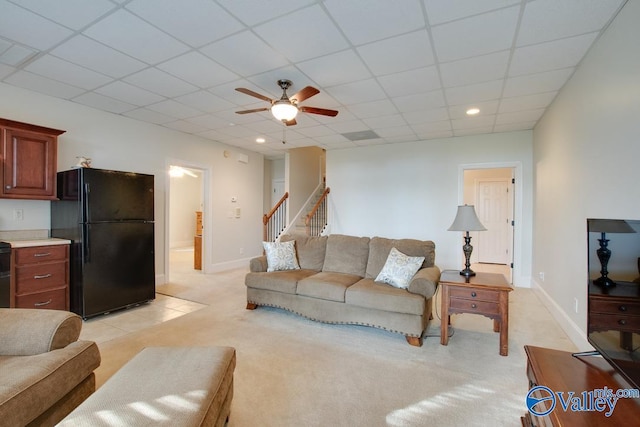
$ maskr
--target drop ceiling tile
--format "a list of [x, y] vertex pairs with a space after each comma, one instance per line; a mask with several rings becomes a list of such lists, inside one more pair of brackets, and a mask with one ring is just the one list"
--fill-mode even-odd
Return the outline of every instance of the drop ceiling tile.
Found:
[[478, 102], [499, 99], [501, 95], [502, 89], [504, 83], [502, 79], [493, 81], [464, 86], [449, 88], [445, 90], [449, 105], [466, 105]]
[[171, 117], [157, 112], [149, 110], [145, 108], [140, 108], [123, 113], [123, 115], [139, 120], [155, 124], [162, 124], [170, 122], [175, 120], [175, 117]]
[[573, 73], [573, 69], [558, 70], [529, 75], [507, 78], [505, 86], [503, 96], [510, 97], [555, 91], [559, 90], [566, 82]]
[[355, 118], [363, 119], [368, 118], [382, 116], [397, 112], [396, 106], [388, 99], [381, 100], [357, 104], [353, 104], [348, 106], [349, 111], [353, 114]]
[[106, 84], [112, 81], [112, 78], [106, 76], [63, 60], [51, 55], [44, 55], [30, 63], [24, 68], [26, 70], [51, 79], [89, 90]]
[[557, 96], [557, 91], [541, 93], [530, 95], [521, 96], [510, 98], [503, 98], [500, 102], [500, 106], [498, 112], [502, 113], [543, 108], [546, 108], [553, 100]]
[[373, 77], [370, 72], [357, 54], [353, 50], [349, 49], [341, 52], [328, 55], [303, 62], [297, 64], [297, 67], [320, 86], [333, 86]]
[[455, 129], [453, 133], [453, 135], [457, 137], [482, 134], [487, 134], [492, 133], [493, 129], [493, 126], [487, 126], [485, 127], [476, 128], [462, 129]]
[[3, 0], [0, 4], [0, 36], [23, 44], [39, 50], [47, 50], [71, 35], [73, 33], [68, 29], [20, 7]]
[[404, 126], [386, 127], [377, 128], [376, 132], [380, 137], [385, 139], [390, 138], [407, 135], [412, 136], [415, 141], [415, 133], [411, 127], [407, 125], [402, 125]]
[[106, 0], [93, 0], [89, 1], [83, 0], [47, 1], [37, 0], [10, 0], [17, 4], [38, 14], [74, 30], [79, 30], [110, 11], [116, 8], [114, 4]]
[[[283, 129], [283, 125], [272, 117], [270, 117], [267, 119], [258, 121], [244, 124], [245, 127], [254, 131], [258, 134], [268, 134], [273, 133], [282, 132]], [[299, 116], [296, 120], [299, 120]]]
[[174, 118], [183, 119], [202, 115], [202, 111], [185, 105], [176, 101], [172, 100], [165, 100], [154, 104], [147, 105], [147, 109], [169, 116]]
[[165, 123], [164, 126], [175, 130], [188, 133], [193, 134], [206, 131], [208, 129], [206, 127], [183, 120], [177, 120], [169, 123]]
[[357, 132], [370, 129], [363, 121], [357, 120], [345, 122], [329, 124], [328, 127], [338, 133], [342, 134], [352, 132]]
[[15, 71], [17, 70], [13, 67], [0, 63], [0, 79], [3, 79]]
[[520, 0], [449, 0], [445, 1], [439, 0], [423, 0], [427, 13], [429, 23], [433, 26], [446, 22], [463, 18], [520, 3]]
[[525, 130], [529, 130], [533, 129], [537, 122], [537, 121], [522, 123], [515, 123], [500, 125], [496, 124], [494, 127], [494, 132], [508, 132]]
[[412, 70], [379, 77], [378, 80], [383, 89], [391, 96], [402, 96], [424, 92], [428, 92], [441, 88], [440, 80], [440, 76], [435, 66], [428, 67]]
[[357, 50], [374, 75], [382, 75], [425, 67], [434, 64], [434, 60], [428, 34], [425, 29], [358, 47]]
[[229, 122], [211, 114], [203, 115], [189, 118], [184, 120], [185, 122], [204, 127], [204, 128], [209, 129], [218, 129], [224, 127], [229, 126]]
[[357, 104], [384, 99], [386, 97], [384, 92], [382, 89], [374, 79], [361, 80], [363, 81], [354, 82], [327, 88], [327, 92], [335, 99], [344, 104]]
[[584, 35], [528, 46], [517, 48], [514, 53], [509, 71], [509, 76], [515, 76], [535, 73], [570, 67], [575, 67], [580, 61], [597, 37], [597, 33], [590, 33]]
[[440, 64], [440, 70], [444, 86], [449, 87], [461, 86], [504, 78], [506, 74], [511, 54], [509, 50], [499, 52]]
[[599, 30], [608, 22], [625, 2], [625, 0], [539, 0], [527, 2], [526, 4], [517, 40], [517, 46], [522, 46], [581, 34]]
[[86, 91], [83, 89], [60, 82], [44, 77], [25, 71], [18, 71], [11, 75], [4, 80], [7, 83], [33, 91], [39, 92], [48, 95], [64, 99], [70, 99]]
[[6, 42], [0, 39], [0, 43], [7, 43], [8, 47], [4, 48], [0, 46], [0, 62], [14, 67], [19, 67], [23, 65], [38, 54], [38, 51], [25, 46]]
[[136, 108], [137, 106], [124, 102], [93, 92], [88, 92], [74, 98], [73, 101], [101, 110], [119, 114]]
[[[280, 16], [288, 14], [296, 10], [316, 2], [316, 0], [299, 0], [279, 1], [275, 2], [271, 1], [239, 0], [217, 0], [217, 2], [243, 22], [248, 25], [252, 25], [271, 20]], [[296, 23], [296, 21], [292, 20], [284, 27], [287, 28]]]
[[451, 125], [451, 121], [448, 120], [444, 121], [426, 123], [411, 125], [411, 127], [418, 136], [429, 134], [437, 132], [444, 132], [452, 130]]
[[202, 111], [211, 113], [236, 107], [231, 103], [207, 91], [202, 90], [197, 92], [192, 93], [175, 98], [176, 101], [191, 107]]
[[539, 120], [543, 113], [544, 113], [544, 109], [538, 109], [534, 110], [528, 110], [516, 112], [506, 113], [502, 113], [497, 116], [496, 123], [502, 125], [516, 123], [530, 122]]
[[124, 81], [160, 95], [168, 97], [174, 97], [197, 91], [198, 87], [158, 69], [159, 68], [149, 68], [124, 78]]
[[433, 27], [432, 34], [436, 52], [440, 61], [446, 62], [509, 49], [512, 45], [519, 16], [519, 7], [515, 6]]
[[448, 109], [446, 108], [434, 108], [434, 109], [414, 111], [409, 111], [402, 114], [406, 122], [412, 125], [414, 124], [435, 122], [448, 120], [450, 119]]
[[162, 101], [164, 98], [156, 94], [121, 81], [116, 81], [95, 90], [95, 92], [121, 101], [138, 106], [143, 106]]
[[470, 117], [465, 113], [469, 108], [474, 107], [480, 109], [479, 116], [494, 115], [497, 113], [499, 103], [496, 99], [495, 101], [482, 102], [465, 105], [461, 105], [453, 106], [449, 108], [449, 116], [453, 119], [462, 119]]
[[479, 128], [492, 127], [496, 119], [496, 115], [489, 114], [488, 115], [468, 117], [464, 118], [456, 119], [451, 119], [453, 131], [467, 129], [475, 129]]
[[199, 50], [205, 55], [242, 76], [249, 76], [261, 73], [288, 65], [288, 62], [284, 55], [273, 49], [251, 31], [244, 31], [203, 47]]
[[319, 125], [315, 126], [306, 127], [298, 129], [299, 133], [306, 137], [315, 138], [321, 136], [333, 135], [334, 131], [324, 125]]
[[237, 75], [202, 54], [198, 52], [193, 51], [158, 65], [159, 68], [173, 75], [200, 87], [205, 88], [213, 86], [238, 79]]
[[422, 10], [419, 0], [405, 0], [398, 2], [392, 2], [384, 0], [352, 0], [348, 1], [338, 0], [326, 0], [324, 5], [350, 41], [355, 45], [359, 45], [394, 36], [425, 27]]
[[391, 98], [398, 109], [401, 113], [405, 113], [415, 111], [429, 110], [444, 106], [446, 105], [443, 94], [441, 90], [431, 92]]
[[197, 48], [243, 29], [243, 25], [221, 7], [210, 0], [182, 0], [178, 2], [174, 0], [134, 0], [125, 7], [147, 21], [181, 41], [193, 47]]
[[387, 128], [400, 126], [404, 126], [408, 125], [401, 114], [394, 114], [390, 115], [373, 118], [361, 120], [371, 128]]
[[68, 61], [76, 64], [115, 78], [119, 78], [131, 73], [138, 71], [147, 66], [144, 63], [84, 36], [78, 35], [65, 42], [51, 51], [52, 54]]
[[119, 10], [85, 30], [84, 34], [113, 48], [153, 65], [186, 52], [189, 47], [130, 13], [124, 10]]
[[[314, 5], [258, 26], [253, 30], [275, 49], [283, 54], [290, 60], [296, 62], [342, 50], [348, 47], [347, 42], [331, 20], [319, 5]], [[292, 37], [290, 31], [282, 31], [291, 28], [292, 23], [297, 28], [303, 29], [305, 37]]]

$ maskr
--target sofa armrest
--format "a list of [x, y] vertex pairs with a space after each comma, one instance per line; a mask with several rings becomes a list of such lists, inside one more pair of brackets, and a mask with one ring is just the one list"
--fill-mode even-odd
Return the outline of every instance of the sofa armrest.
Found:
[[0, 355], [9, 356], [21, 356], [34, 355], [65, 347], [69, 344], [78, 340], [82, 326], [82, 319], [77, 315], [68, 311], [39, 309], [12, 309], [0, 309]]
[[409, 285], [408, 290], [409, 292], [422, 295], [427, 299], [432, 298], [437, 288], [440, 277], [440, 269], [436, 266], [421, 269], [415, 274]]
[[266, 254], [262, 256], [258, 257], [257, 257], [250, 260], [250, 271], [253, 272], [266, 272], [268, 267]]

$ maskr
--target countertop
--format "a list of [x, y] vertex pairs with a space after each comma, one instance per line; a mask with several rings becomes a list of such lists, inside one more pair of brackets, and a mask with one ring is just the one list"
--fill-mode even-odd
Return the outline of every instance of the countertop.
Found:
[[5, 242], [10, 244], [12, 248], [20, 248], [27, 247], [44, 246], [59, 245], [70, 244], [71, 242], [70, 240], [57, 238], [47, 238], [45, 239], [40, 239], [18, 240], [2, 240]]

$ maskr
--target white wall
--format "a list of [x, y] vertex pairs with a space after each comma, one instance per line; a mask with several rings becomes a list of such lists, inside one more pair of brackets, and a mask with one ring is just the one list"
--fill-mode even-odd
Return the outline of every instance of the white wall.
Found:
[[489, 165], [510, 164], [517, 165], [522, 174], [520, 232], [516, 241], [514, 283], [519, 286], [529, 286], [531, 269], [532, 179], [532, 136], [530, 131], [525, 131], [395, 144], [327, 151], [327, 185], [331, 187], [330, 201], [332, 233], [395, 238], [412, 238], [433, 240], [436, 244], [436, 264], [442, 269], [460, 269], [463, 265], [461, 256], [463, 242], [461, 233], [447, 231], [455, 216], [458, 204], [462, 203], [463, 183], [461, 169], [476, 165], [481, 168]]
[[294, 148], [288, 151], [285, 157], [285, 184], [289, 193], [288, 210], [290, 221], [303, 208], [305, 203], [313, 193], [320, 183], [322, 174], [322, 163], [324, 154], [324, 150], [318, 147], [303, 147], [301, 148]]
[[195, 211], [203, 211], [202, 188], [202, 175], [196, 172], [197, 178], [186, 174], [178, 177], [170, 177], [170, 189], [171, 201], [169, 209], [170, 213], [169, 240], [169, 248], [188, 247], [194, 245], [194, 237], [196, 229], [196, 216]]
[[[209, 169], [209, 181], [204, 184], [210, 193], [209, 220], [211, 225], [206, 228], [205, 269], [210, 271], [245, 264], [248, 257], [261, 254], [261, 226], [263, 191], [263, 159], [262, 155], [167, 129], [32, 92], [0, 83], [0, 117], [66, 130], [59, 138], [58, 155], [58, 170], [66, 170], [76, 163], [76, 156], [83, 155], [93, 159], [92, 167], [155, 174], [156, 270], [158, 283], [164, 281], [164, 261], [165, 247], [168, 243], [165, 230], [165, 197], [168, 180], [166, 175], [170, 159], [177, 159]], [[43, 201], [29, 203], [2, 199], [0, 203], [0, 229], [5, 230], [19, 229], [16, 221], [10, 220], [14, 207], [24, 207], [24, 228], [50, 228], [49, 202]], [[239, 219], [229, 214], [234, 206], [241, 206], [242, 214]], [[236, 160], [237, 152], [248, 155], [248, 164]], [[238, 202], [231, 204], [231, 196], [238, 197]], [[223, 155], [224, 149], [231, 152], [229, 158]]]
[[[640, 1], [631, 1], [626, 4], [607, 30], [587, 54], [578, 69], [534, 130], [535, 194], [533, 272], [536, 283], [574, 342], [585, 344], [587, 293], [587, 245], [586, 218], [640, 219], [640, 187], [637, 173], [640, 156], [640, 51], [638, 44], [640, 37]], [[578, 313], [574, 311], [575, 298], [578, 302]], [[544, 282], [539, 277], [539, 272], [544, 272]]]

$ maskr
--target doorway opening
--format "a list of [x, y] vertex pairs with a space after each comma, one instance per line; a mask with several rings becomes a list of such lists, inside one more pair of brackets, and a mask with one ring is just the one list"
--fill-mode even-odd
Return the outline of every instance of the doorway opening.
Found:
[[509, 282], [513, 281], [514, 254], [515, 196], [515, 167], [470, 167], [463, 170], [463, 193], [462, 198], [464, 204], [474, 205], [479, 219], [487, 230], [480, 232], [471, 232], [472, 240], [474, 248], [471, 259], [473, 271], [503, 273]]
[[206, 264], [206, 249], [205, 229], [208, 202], [205, 189], [207, 180], [208, 170], [195, 165], [177, 161], [171, 161], [168, 166], [167, 196], [166, 200], [167, 206], [165, 258], [166, 283], [179, 283], [185, 275], [196, 274], [201, 274]]

